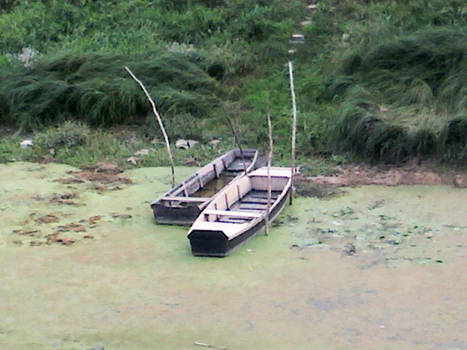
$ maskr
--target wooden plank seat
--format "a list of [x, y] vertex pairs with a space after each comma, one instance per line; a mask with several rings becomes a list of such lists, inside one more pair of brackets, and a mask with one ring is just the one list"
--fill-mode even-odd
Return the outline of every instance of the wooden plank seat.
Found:
[[[263, 200], [267, 202], [267, 195], [252, 195], [244, 198], [246, 199], [244, 200]], [[271, 200], [275, 200], [279, 197], [278, 196], [274, 195], [271, 195]]]
[[[267, 205], [267, 197], [266, 199], [256, 198], [245, 198], [240, 200], [240, 203], [251, 204], [260, 204]], [[275, 199], [273, 198], [271, 198], [270, 202], [271, 204], [274, 203]]]
[[237, 218], [257, 218], [262, 216], [262, 213], [256, 213], [243, 211], [239, 211], [219, 210], [206, 210], [202, 213], [206, 216], [210, 215], [223, 216], [227, 216]]
[[250, 203], [238, 202], [240, 203], [236, 203], [232, 208], [232, 209], [236, 209], [238, 208], [243, 209], [252, 208], [259, 209], [263, 209], [267, 207], [267, 204], [265, 203]]
[[166, 201], [170, 201], [189, 202], [194, 202], [194, 203], [198, 202], [200, 203], [205, 202], [211, 199], [212, 198], [204, 197], [193, 197], [177, 196], [175, 197], [169, 196], [165, 197], [163, 197], [159, 200]]

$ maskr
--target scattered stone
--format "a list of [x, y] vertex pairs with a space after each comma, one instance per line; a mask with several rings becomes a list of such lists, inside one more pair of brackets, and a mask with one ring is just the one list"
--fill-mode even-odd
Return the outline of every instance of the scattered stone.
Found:
[[33, 48], [27, 47], [23, 47], [21, 53], [15, 54], [6, 54], [7, 59], [11, 62], [12, 61], [17, 60], [21, 62], [24, 66], [25, 67], [31, 67], [37, 58], [39, 54], [39, 52]]
[[179, 149], [188, 149], [193, 147], [200, 142], [195, 140], [190, 140], [180, 139], [178, 141], [177, 139], [175, 146]]
[[46, 244], [50, 245], [51, 244], [57, 241], [58, 237], [58, 233], [56, 232], [57, 233], [50, 234], [46, 236], [47, 240], [46, 239]]
[[467, 184], [463, 177], [460, 175], [456, 175], [453, 181], [454, 187], [461, 188], [466, 188], [467, 186]]
[[36, 232], [37, 233], [40, 231], [38, 230], [29, 230], [31, 231], [25, 230], [13, 230], [13, 233], [20, 235], [27, 236], [34, 236]]
[[72, 231], [77, 232], [86, 232], [86, 228], [83, 226], [78, 226], [72, 229], [74, 230]]
[[71, 199], [78, 198], [79, 194], [75, 192], [69, 192], [71, 193], [58, 194], [54, 194], [50, 200], [50, 202], [53, 202], [66, 205], [80, 206], [81, 204], [78, 203]]
[[123, 172], [124, 171], [115, 164], [107, 162], [101, 162], [97, 164], [97, 167], [82, 168], [84, 169], [82, 170], [94, 170], [94, 172], [100, 173], [111, 174], [113, 175], [118, 174]]
[[346, 255], [351, 256], [355, 254], [356, 254], [356, 248], [354, 244], [353, 243], [349, 243], [347, 244], [346, 244], [343, 250], [343, 251]]
[[71, 238], [60, 238], [56, 239], [57, 244], [58, 243], [62, 243], [60, 244], [67, 246], [74, 244], [76, 241], [75, 239]]
[[20, 143], [20, 147], [24, 149], [30, 147], [34, 146], [33, 145], [33, 144], [32, 140], [27, 139], [25, 140], [24, 140]]
[[315, 4], [311, 4], [307, 6], [307, 10], [311, 13], [312, 13], [319, 7]]
[[35, 220], [35, 222], [40, 223], [38, 224], [47, 223], [54, 223], [59, 221], [59, 217], [53, 214], [47, 214]]
[[210, 141], [209, 144], [214, 146], [219, 144], [221, 141], [220, 139], [214, 139]]
[[300, 33], [296, 33], [298, 34], [293, 34], [290, 41], [290, 44], [303, 44], [305, 39], [304, 35]]
[[93, 216], [88, 219], [88, 221], [92, 224], [96, 224], [97, 221], [101, 220], [101, 216], [97, 215], [95, 216]]
[[132, 156], [132, 157], [127, 158], [126, 161], [136, 166], [138, 161], [139, 161], [139, 159], [135, 157]]
[[62, 184], [70, 184], [81, 183], [85, 182], [83, 180], [72, 177], [67, 177], [69, 178], [62, 178], [54, 180], [56, 182], [58, 182]]

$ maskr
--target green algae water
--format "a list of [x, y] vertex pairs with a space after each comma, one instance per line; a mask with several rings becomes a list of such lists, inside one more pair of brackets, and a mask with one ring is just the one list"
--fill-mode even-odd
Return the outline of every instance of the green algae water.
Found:
[[[87, 349], [103, 345], [106, 349], [196, 349], [195, 341], [235, 349], [432, 349], [461, 349], [466, 346], [465, 307], [467, 224], [463, 208], [467, 207], [467, 190], [443, 186], [408, 186], [394, 187], [372, 186], [346, 189], [346, 193], [330, 199], [296, 198], [276, 221], [268, 238], [262, 232], [227, 258], [199, 258], [191, 256], [186, 227], [159, 225], [154, 223], [149, 203], [170, 188], [170, 170], [166, 168], [145, 168], [125, 172], [132, 182], [102, 192], [89, 182], [63, 184], [58, 180], [69, 177], [73, 167], [54, 164], [14, 163], [0, 166], [0, 332], [0, 349]], [[177, 179], [181, 180], [193, 172], [194, 168], [176, 168]], [[47, 235], [55, 234], [68, 240], [47, 242]], [[72, 202], [55, 200], [75, 192]]]

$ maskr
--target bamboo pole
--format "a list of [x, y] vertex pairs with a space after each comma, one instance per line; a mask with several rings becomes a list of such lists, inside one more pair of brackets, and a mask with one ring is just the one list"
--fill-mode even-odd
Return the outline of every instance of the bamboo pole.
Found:
[[156, 109], [156, 105], [143, 84], [132, 72], [126, 65], [124, 68], [135, 81], [139, 84], [149, 101], [152, 107], [153, 112], [158, 122], [164, 137], [171, 166], [172, 178], [172, 187], [176, 186], [175, 185], [175, 176], [174, 163], [168, 136], [165, 130], [161, 117]]
[[269, 148], [267, 166], [267, 176], [268, 186], [267, 201], [267, 205], [265, 219], [265, 233], [267, 237], [269, 234], [269, 217], [271, 202], [271, 181], [270, 170], [273, 152], [272, 126], [271, 121], [270, 114], [268, 111], [267, 116], [268, 126], [269, 144]]
[[292, 62], [290, 60], [288, 63], [289, 67], [290, 85], [291, 94], [292, 98], [292, 115], [293, 119], [292, 124], [292, 134], [291, 157], [291, 187], [290, 200], [290, 204], [292, 204], [293, 200], [294, 173], [295, 171], [295, 154], [296, 132], [296, 122], [297, 116], [296, 99], [294, 87], [293, 70]]

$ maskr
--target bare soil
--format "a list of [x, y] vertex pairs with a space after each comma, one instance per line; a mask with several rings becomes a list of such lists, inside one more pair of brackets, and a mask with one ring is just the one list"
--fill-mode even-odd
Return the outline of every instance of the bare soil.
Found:
[[410, 163], [398, 166], [385, 166], [349, 165], [336, 168], [336, 174], [332, 176], [299, 177], [299, 181], [312, 182], [318, 184], [336, 186], [340, 187], [345, 186], [378, 185], [390, 186], [405, 185], [453, 185], [464, 189], [467, 185], [467, 175], [466, 171], [458, 170], [440, 171], [436, 169], [431, 165], [420, 165], [416, 160]]

